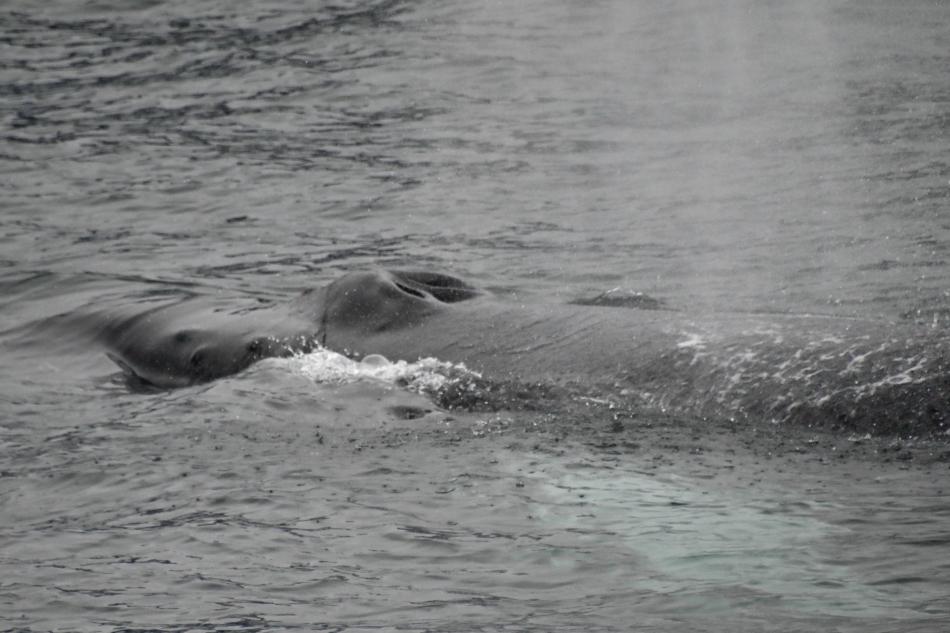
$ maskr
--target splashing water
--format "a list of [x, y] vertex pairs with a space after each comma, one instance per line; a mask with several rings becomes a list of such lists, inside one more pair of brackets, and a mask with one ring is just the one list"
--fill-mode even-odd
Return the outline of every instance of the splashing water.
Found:
[[416, 393], [433, 395], [454, 381], [464, 378], [480, 378], [479, 374], [466, 368], [464, 364], [455, 364], [432, 358], [422, 358], [414, 362], [398, 361], [394, 362], [378, 354], [369, 354], [361, 360], [355, 360], [321, 347], [309, 353], [278, 361], [288, 364], [291, 370], [319, 383], [344, 384], [362, 381], [370, 381], [402, 387]]

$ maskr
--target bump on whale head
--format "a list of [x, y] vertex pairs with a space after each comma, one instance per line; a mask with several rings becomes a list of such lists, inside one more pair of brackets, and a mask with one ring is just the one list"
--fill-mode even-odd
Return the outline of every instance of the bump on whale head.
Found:
[[440, 273], [408, 271], [374, 271], [349, 273], [328, 286], [324, 296], [324, 326], [326, 332], [343, 329], [372, 333], [400, 327], [411, 327], [419, 324], [429, 315], [445, 309], [448, 305], [475, 298], [484, 293], [459, 279]]

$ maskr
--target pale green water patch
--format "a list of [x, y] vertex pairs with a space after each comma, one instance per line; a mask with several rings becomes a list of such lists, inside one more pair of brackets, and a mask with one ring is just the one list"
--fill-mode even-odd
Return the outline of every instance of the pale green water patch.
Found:
[[[777, 480], [723, 487], [722, 483], [674, 473], [649, 472], [637, 458], [605, 467], [591, 459], [554, 459], [521, 453], [506, 453], [501, 460], [502, 467], [522, 478], [528, 498], [530, 515], [549, 529], [566, 532], [584, 546], [612, 552], [598, 559], [611, 561], [603, 571], [627, 590], [655, 594], [656, 607], [663, 613], [686, 612], [724, 615], [761, 610], [851, 618], [912, 617], [918, 601], [895, 595], [891, 588], [867, 582], [865, 570], [850, 564], [868, 539], [868, 550], [882, 545], [865, 532], [880, 526], [854, 524], [854, 516], [862, 514], [860, 482], [841, 480], [835, 488], [814, 494], [816, 478], [799, 488]], [[940, 593], [940, 585], [923, 582], [923, 592]], [[800, 476], [802, 485], [812, 476]]]

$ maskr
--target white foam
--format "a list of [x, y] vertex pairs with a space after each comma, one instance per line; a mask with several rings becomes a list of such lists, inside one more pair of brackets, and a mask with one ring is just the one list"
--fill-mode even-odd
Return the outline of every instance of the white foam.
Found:
[[319, 383], [344, 384], [362, 381], [370, 381], [401, 386], [417, 392], [430, 392], [440, 389], [451, 379], [460, 375], [478, 376], [463, 365], [444, 362], [434, 358], [423, 358], [413, 362], [399, 361], [391, 361], [378, 354], [368, 355], [360, 361], [354, 360], [335, 352], [321, 348], [286, 360], [293, 371]]
[[705, 350], [708, 341], [701, 335], [694, 333], [687, 333], [685, 339], [677, 343], [676, 347], [680, 349], [689, 348], [694, 348], [698, 350]]

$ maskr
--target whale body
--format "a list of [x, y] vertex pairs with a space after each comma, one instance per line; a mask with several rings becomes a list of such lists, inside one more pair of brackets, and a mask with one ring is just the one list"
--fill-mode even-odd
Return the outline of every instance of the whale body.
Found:
[[156, 387], [180, 387], [237, 373], [259, 359], [308, 351], [320, 346], [358, 359], [376, 353], [392, 360], [412, 361], [426, 356], [461, 364], [491, 380], [536, 383], [573, 383], [655, 407], [706, 416], [740, 417], [770, 422], [789, 422], [873, 431], [930, 434], [947, 432], [950, 344], [944, 333], [904, 323], [805, 315], [691, 315], [675, 311], [542, 303], [528, 305], [502, 300], [455, 277], [435, 272], [379, 271], [348, 273], [326, 286], [310, 290], [286, 304], [241, 309], [194, 300], [146, 308], [136, 307], [84, 316], [109, 354], [126, 372]]

